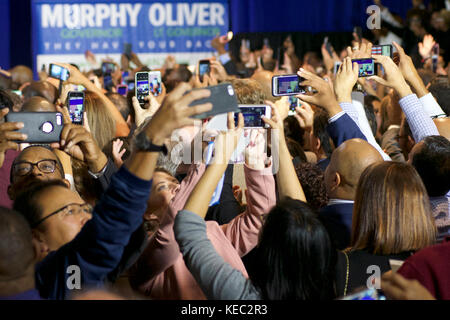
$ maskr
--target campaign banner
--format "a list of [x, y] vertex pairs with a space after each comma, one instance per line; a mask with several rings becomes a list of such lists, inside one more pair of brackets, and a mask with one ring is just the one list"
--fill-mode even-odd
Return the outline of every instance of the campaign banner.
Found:
[[107, 56], [119, 62], [120, 54], [124, 52], [124, 43], [131, 43], [132, 49], [144, 63], [152, 67], [161, 66], [166, 55], [171, 54], [177, 58], [179, 63], [196, 64], [197, 60], [209, 56], [214, 51], [211, 47], [211, 41], [217, 34], [224, 35], [229, 29], [229, 6], [227, 0], [186, 0], [182, 1], [132, 0], [91, 1], [81, 0], [77, 1], [59, 0], [32, 0], [33, 46], [36, 70], [48, 61], [73, 62], [83, 66], [86, 62], [83, 55], [88, 49], [100, 58]]

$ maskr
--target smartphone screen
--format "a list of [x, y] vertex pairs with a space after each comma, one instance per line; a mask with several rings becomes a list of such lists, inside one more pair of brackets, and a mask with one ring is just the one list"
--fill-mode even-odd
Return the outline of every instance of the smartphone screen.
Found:
[[295, 114], [295, 109], [298, 105], [298, 98], [294, 96], [289, 96], [289, 101], [290, 107], [289, 105], [289, 110], [294, 112]]
[[[264, 105], [254, 106], [246, 106], [241, 105], [239, 108], [244, 118], [244, 127], [247, 128], [262, 128], [266, 127], [264, 122], [261, 118], [262, 115], [266, 116], [267, 115], [267, 111], [266, 111], [269, 107]], [[240, 113], [235, 113], [234, 116], [235, 121], [235, 125], [237, 125], [238, 121], [238, 114]]]
[[155, 97], [160, 95], [162, 93], [162, 89], [161, 82], [162, 84], [161, 76], [161, 72], [159, 71], [151, 71], [153, 72], [149, 72], [149, 77], [150, 91]]
[[50, 77], [51, 77], [65, 81], [69, 78], [69, 73], [68, 69], [65, 68], [58, 65], [52, 64], [50, 64], [50, 68], [49, 73]]
[[133, 80], [126, 80], [126, 84], [128, 87], [128, 91], [131, 91], [135, 89], [135, 81]]
[[123, 96], [126, 96], [128, 91], [128, 86], [126, 85], [119, 85], [115, 88], [117, 89], [117, 93], [118, 93]]
[[297, 75], [289, 75], [287, 76], [278, 76], [274, 77], [275, 85], [274, 90], [276, 87], [275, 94], [278, 96], [283, 96], [294, 95], [302, 93], [306, 93], [305, 89], [304, 88], [300, 86], [300, 83], [305, 80]]
[[367, 77], [375, 75], [375, 69], [374, 60], [372, 59], [354, 59], [353, 58], [352, 63], [357, 62], [359, 66], [359, 77]]
[[84, 92], [69, 92], [69, 96], [68, 94], [69, 100], [69, 112], [72, 123], [82, 125], [83, 123], [84, 100]]
[[203, 77], [206, 73], [207, 74], [209, 75], [210, 71], [210, 61], [208, 60], [201, 60], [199, 63], [199, 77], [201, 82], [203, 82]]
[[334, 74], [336, 75], [339, 70], [340, 66], [341, 66], [341, 62], [335, 62], [334, 67]]
[[372, 55], [379, 55], [388, 56], [392, 58], [393, 56], [393, 49], [392, 45], [388, 44], [390, 45], [381, 45], [373, 46], [372, 49]]
[[112, 74], [115, 70], [115, 64], [113, 63], [106, 62], [102, 63], [102, 71], [104, 75]]
[[144, 98], [148, 96], [150, 91], [149, 80], [149, 72], [138, 72], [137, 74], [136, 72], [135, 83], [136, 81], [135, 86], [136, 96], [140, 104], [143, 105], [145, 102]]

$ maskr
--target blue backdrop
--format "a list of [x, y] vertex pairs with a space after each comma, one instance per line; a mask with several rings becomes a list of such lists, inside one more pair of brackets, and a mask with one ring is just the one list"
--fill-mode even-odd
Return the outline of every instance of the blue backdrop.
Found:
[[[229, 0], [231, 29], [236, 32], [302, 31], [315, 32], [327, 32], [350, 31], [354, 25], [365, 26], [366, 19], [365, 8], [373, 3], [371, 0]], [[33, 59], [31, 49], [31, 0], [0, 0], [0, 29], [1, 35], [0, 64], [1, 68], [8, 68], [13, 65], [21, 64], [32, 65]], [[411, 6], [411, 0], [383, 0], [383, 3], [393, 11], [404, 17], [407, 11]]]

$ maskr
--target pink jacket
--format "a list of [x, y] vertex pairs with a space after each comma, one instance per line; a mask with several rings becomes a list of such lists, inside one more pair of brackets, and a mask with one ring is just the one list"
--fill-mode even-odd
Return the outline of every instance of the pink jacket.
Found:
[[[171, 202], [167, 214], [162, 220], [159, 230], [153, 236], [144, 252], [130, 271], [130, 283], [133, 288], [153, 299], [201, 300], [205, 298], [204, 294], [187, 268], [174, 236], [173, 227], [175, 217], [178, 211], [182, 210], [191, 192], [205, 171], [205, 164], [191, 165], [187, 176], [182, 182], [179, 191]], [[220, 226], [214, 221], [206, 221], [207, 234], [217, 252], [234, 268], [239, 270], [248, 278], [247, 273], [241, 258], [255, 247], [258, 241], [258, 236], [262, 223], [261, 215], [267, 213], [276, 203], [275, 182], [270, 168], [265, 169], [267, 174], [244, 166], [248, 194], [247, 199], [247, 210], [227, 224]]]

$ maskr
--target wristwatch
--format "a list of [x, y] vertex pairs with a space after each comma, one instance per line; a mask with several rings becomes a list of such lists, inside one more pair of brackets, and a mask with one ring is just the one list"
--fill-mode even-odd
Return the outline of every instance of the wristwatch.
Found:
[[166, 146], [164, 144], [161, 146], [153, 144], [146, 134], [145, 131], [141, 131], [135, 138], [134, 140], [137, 150], [149, 152], [161, 152], [165, 155], [167, 155], [168, 151]]

